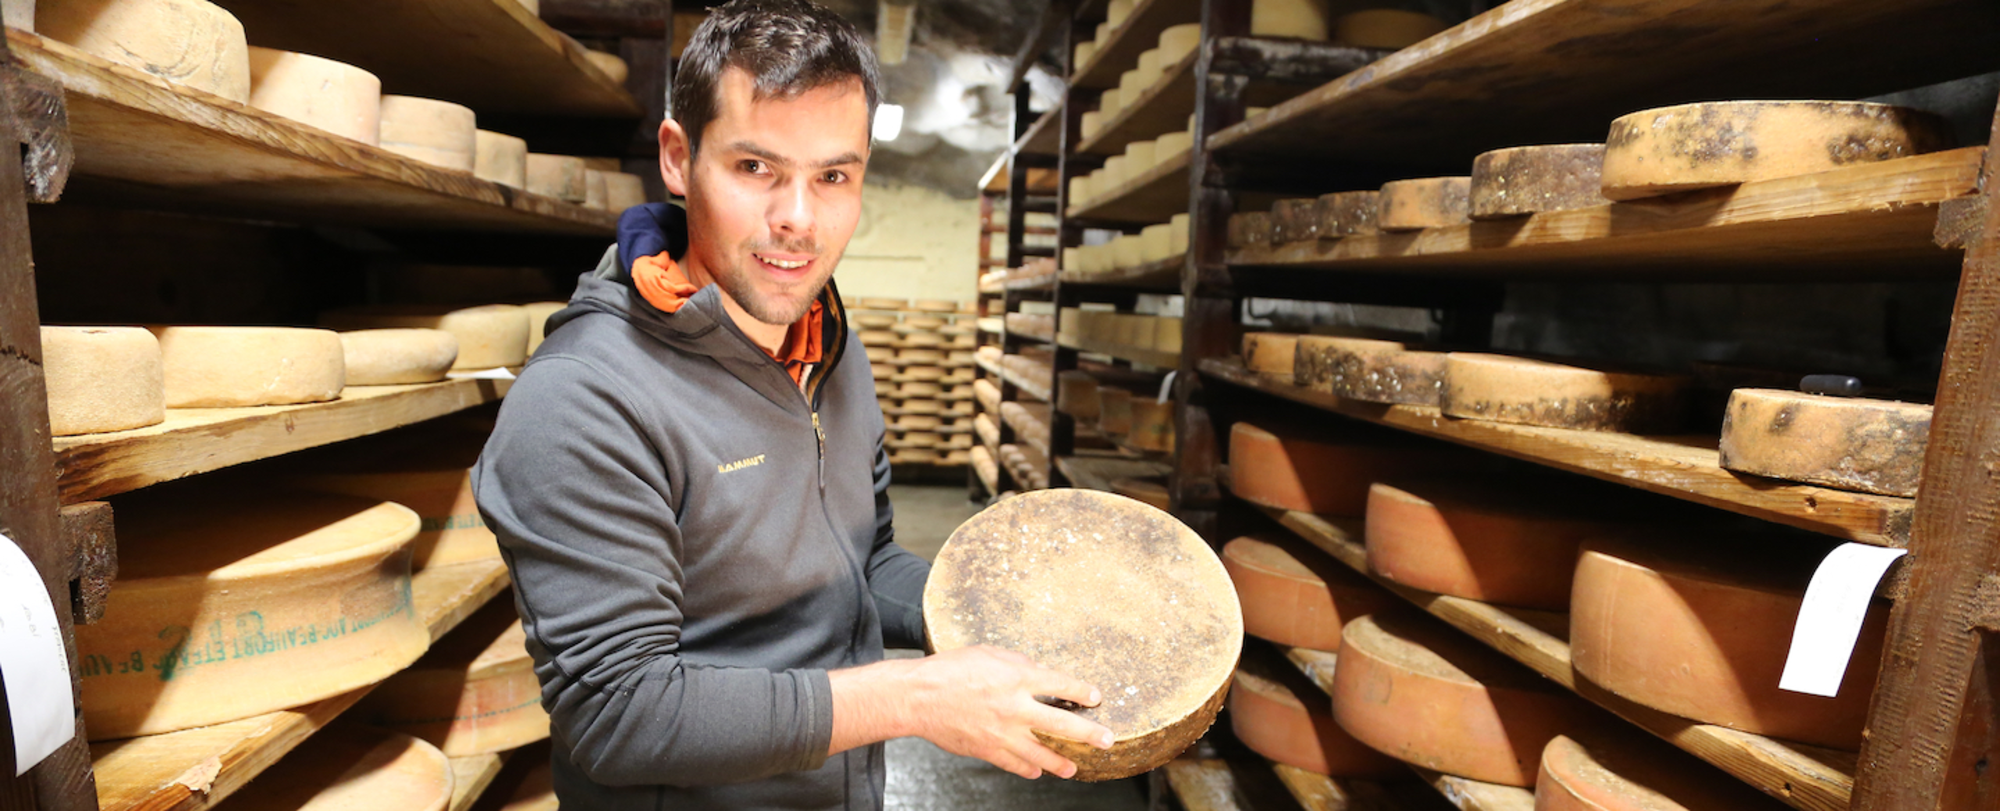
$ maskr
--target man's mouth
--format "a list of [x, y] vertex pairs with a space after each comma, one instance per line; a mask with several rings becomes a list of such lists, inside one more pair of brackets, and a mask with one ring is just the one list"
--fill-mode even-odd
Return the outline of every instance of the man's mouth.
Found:
[[810, 257], [791, 259], [785, 259], [763, 254], [752, 253], [754, 257], [760, 261], [780, 269], [789, 270], [794, 270], [802, 268], [810, 264], [812, 260]]

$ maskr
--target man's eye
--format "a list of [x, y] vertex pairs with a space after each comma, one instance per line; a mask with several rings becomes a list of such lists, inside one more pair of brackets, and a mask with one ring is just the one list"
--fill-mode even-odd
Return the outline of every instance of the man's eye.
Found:
[[762, 161], [756, 160], [744, 160], [739, 164], [742, 171], [752, 174], [760, 174], [764, 172], [765, 165]]
[[823, 175], [823, 181], [830, 183], [842, 183], [848, 178], [844, 172], [837, 170], [830, 170]]

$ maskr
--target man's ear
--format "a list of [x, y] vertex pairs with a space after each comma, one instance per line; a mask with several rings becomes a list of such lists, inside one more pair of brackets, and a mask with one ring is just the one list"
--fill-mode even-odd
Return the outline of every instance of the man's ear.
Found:
[[663, 120], [658, 134], [659, 142], [660, 168], [665, 186], [671, 195], [686, 198], [692, 166], [692, 148], [684, 128], [674, 119], [668, 118]]

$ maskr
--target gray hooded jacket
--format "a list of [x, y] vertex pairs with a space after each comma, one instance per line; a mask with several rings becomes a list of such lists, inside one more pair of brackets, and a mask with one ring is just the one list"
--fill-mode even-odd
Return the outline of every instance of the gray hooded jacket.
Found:
[[500, 539], [552, 725], [555, 789], [564, 808], [610, 811], [629, 809], [880, 809], [885, 774], [881, 744], [827, 757], [832, 721], [828, 670], [878, 661], [886, 645], [921, 648], [924, 636], [920, 600], [929, 565], [893, 543], [883, 422], [865, 357], [828, 286], [827, 357], [808, 379], [807, 393], [732, 323], [712, 285], [670, 315], [642, 300], [613, 250], [548, 324], [548, 336], [507, 396], [472, 479], [480, 511]]

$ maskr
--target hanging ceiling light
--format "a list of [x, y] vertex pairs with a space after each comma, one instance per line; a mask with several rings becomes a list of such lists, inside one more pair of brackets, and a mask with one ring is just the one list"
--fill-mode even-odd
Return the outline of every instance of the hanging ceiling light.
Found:
[[878, 142], [894, 141], [898, 136], [902, 128], [904, 113], [904, 108], [898, 104], [879, 104], [875, 114], [872, 130], [873, 139]]
[[879, 0], [877, 38], [876, 48], [879, 62], [885, 65], [897, 65], [905, 62], [914, 27], [915, 0]]

